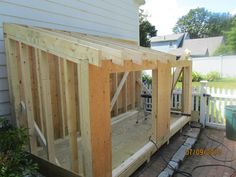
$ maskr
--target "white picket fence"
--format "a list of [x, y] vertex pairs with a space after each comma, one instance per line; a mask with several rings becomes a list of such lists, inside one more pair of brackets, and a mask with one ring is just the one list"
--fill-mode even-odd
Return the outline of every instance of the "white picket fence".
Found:
[[225, 116], [225, 106], [230, 105], [236, 105], [236, 90], [230, 90], [215, 88], [211, 88], [207, 87], [206, 89], [206, 93], [210, 95], [206, 98], [205, 109], [205, 125], [208, 126], [218, 128], [225, 128], [226, 119]]
[[[231, 90], [215, 88], [211, 88], [207, 86], [207, 82], [201, 82], [201, 87], [197, 88], [194, 88], [192, 94], [192, 111], [198, 111], [200, 115], [200, 122], [205, 126], [224, 129], [225, 127], [226, 120], [225, 115], [225, 106], [230, 105], [236, 105], [236, 88], [235, 90]], [[181, 89], [177, 89], [173, 91], [172, 98], [171, 108], [175, 110], [181, 110], [182, 106], [182, 100], [181, 102], [182, 95], [182, 91]], [[151, 109], [152, 99], [150, 98], [146, 98], [146, 103], [147, 103], [146, 107], [147, 109]], [[151, 94], [152, 89], [150, 84], [150, 86], [148, 86], [146, 90], [143, 90], [143, 92], [147, 92], [147, 89], [148, 89]]]

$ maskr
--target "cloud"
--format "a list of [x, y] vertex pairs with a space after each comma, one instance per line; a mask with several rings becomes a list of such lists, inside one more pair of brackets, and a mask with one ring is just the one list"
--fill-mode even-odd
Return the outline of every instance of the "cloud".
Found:
[[229, 12], [231, 13], [229, 14], [236, 15], [236, 9], [234, 9]]
[[187, 12], [186, 9], [184, 9], [178, 6], [177, 0], [146, 0], [146, 1], [145, 5], [141, 6], [141, 9], [145, 9], [143, 10], [151, 16], [148, 19], [152, 24], [156, 26], [156, 28], [158, 31], [157, 35], [163, 35], [170, 34], [172, 33], [172, 29], [175, 25], [178, 19], [179, 18]]

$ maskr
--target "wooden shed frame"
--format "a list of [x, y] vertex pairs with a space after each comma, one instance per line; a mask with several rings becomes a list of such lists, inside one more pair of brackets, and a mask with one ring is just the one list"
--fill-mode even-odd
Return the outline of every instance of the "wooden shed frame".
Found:
[[[10, 94], [13, 116], [19, 126], [22, 118], [22, 108], [25, 112], [23, 117], [27, 120], [27, 125], [29, 129], [30, 139], [30, 149], [31, 153], [35, 154], [38, 139], [47, 149], [49, 161], [56, 164], [61, 164], [56, 159], [55, 155], [51, 108], [50, 101], [50, 94], [48, 62], [48, 53], [55, 55], [64, 69], [65, 95], [64, 105], [66, 108], [66, 113], [68, 124], [68, 130], [72, 162], [72, 170], [82, 176], [93, 177], [128, 176], [134, 171], [156, 151], [155, 146], [151, 143], [147, 144], [121, 165], [112, 171], [111, 122], [110, 111], [111, 107], [109, 87], [109, 73], [126, 72], [146, 70], [152, 70], [152, 76], [153, 80], [152, 85], [152, 112], [153, 122], [152, 139], [160, 146], [169, 140], [170, 137], [184, 125], [183, 123], [176, 127], [174, 131], [170, 132], [170, 118], [171, 86], [175, 85], [176, 79], [172, 80], [171, 73], [171, 68], [176, 67], [179, 73], [183, 70], [183, 112], [191, 114], [192, 82], [191, 74], [192, 70], [192, 62], [188, 60], [176, 60], [175, 56], [162, 52], [140, 47], [134, 44], [113, 39], [67, 32], [45, 29], [14, 24], [4, 24], [4, 35], [7, 58], [7, 62]], [[39, 126], [35, 123], [34, 116], [34, 110], [32, 94], [32, 83], [30, 63], [30, 50], [34, 50], [34, 56], [33, 60], [37, 60], [36, 72], [38, 73], [37, 77], [35, 81], [38, 85], [38, 94], [40, 94], [40, 114], [45, 124], [46, 133], [43, 134]], [[75, 111], [76, 109], [74, 99], [76, 90], [71, 85], [76, 84], [75, 79], [78, 79], [79, 107], [81, 138], [81, 146], [83, 153], [82, 157], [79, 157], [78, 148]], [[19, 81], [23, 85], [24, 102], [21, 99], [22, 90], [19, 89]], [[77, 77], [70, 73], [74, 70], [76, 65]], [[79, 158], [82, 158], [82, 171], [79, 167]], [[20, 71], [22, 78], [18, 79]]]

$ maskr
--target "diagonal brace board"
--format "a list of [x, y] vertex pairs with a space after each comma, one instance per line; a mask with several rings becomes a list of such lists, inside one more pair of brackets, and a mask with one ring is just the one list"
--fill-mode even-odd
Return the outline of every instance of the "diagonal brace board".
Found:
[[[175, 90], [175, 87], [180, 76], [182, 72], [184, 67], [176, 67], [176, 69], [174, 73], [173, 74], [172, 86], [171, 93], [172, 95], [174, 88]], [[188, 59], [190, 55], [190, 51], [186, 50], [184, 54], [183, 54], [179, 60], [188, 60]]]
[[171, 93], [173, 93], [173, 89], [174, 90], [180, 76], [183, 70], [183, 67], [177, 67], [174, 73], [173, 72], [173, 77], [172, 86]]
[[122, 88], [124, 84], [128, 77], [129, 73], [130, 72], [125, 72], [122, 79], [119, 84], [117, 89], [113, 97], [111, 103], [110, 110], [111, 112], [119, 95], [121, 90], [122, 90]]

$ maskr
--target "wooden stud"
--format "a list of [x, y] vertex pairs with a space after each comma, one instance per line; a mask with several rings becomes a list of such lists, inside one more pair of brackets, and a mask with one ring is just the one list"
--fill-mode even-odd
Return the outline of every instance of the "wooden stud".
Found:
[[131, 86], [131, 105], [132, 107], [130, 108], [135, 109], [136, 105], [135, 107], [135, 88], [136, 82], [135, 73], [133, 70], [132, 74], [131, 78], [132, 76], [131, 83], [132, 81]]
[[5, 39], [5, 49], [7, 57], [7, 64], [8, 78], [11, 78], [7, 81], [9, 82], [9, 87], [10, 101], [12, 109], [12, 119], [14, 123], [18, 126], [20, 126], [19, 114], [20, 108], [20, 99], [19, 86], [18, 69], [16, 51], [16, 42], [8, 38], [7, 39], [7, 35], [4, 35]]
[[41, 93], [42, 99], [41, 97], [43, 108], [42, 106], [43, 113], [42, 111], [45, 124], [46, 134], [47, 146], [48, 160], [51, 162], [55, 162], [55, 155], [54, 136], [53, 122], [52, 113], [51, 97], [50, 88], [50, 83], [49, 68], [48, 55], [47, 53], [43, 51], [39, 51], [39, 60], [38, 58], [39, 64], [39, 71], [41, 87]]
[[191, 114], [192, 102], [192, 65], [188, 66], [190, 67], [184, 67], [183, 72], [183, 77], [182, 94], [182, 112], [189, 114]]
[[[103, 68], [97, 67], [93, 65], [89, 65], [89, 101], [90, 111], [91, 137], [92, 147], [93, 177], [112, 177], [112, 154], [111, 133], [111, 127], [110, 108], [109, 75], [108, 68]], [[98, 104], [102, 102], [104, 104]]]
[[70, 146], [71, 156], [71, 165], [72, 171], [73, 171], [77, 173], [79, 172], [79, 164], [78, 157], [79, 159], [78, 152], [77, 133], [77, 127], [76, 122], [77, 124], [76, 109], [76, 100], [75, 91], [76, 93], [75, 86], [75, 74], [74, 76], [75, 71], [76, 67], [75, 69], [76, 64], [69, 61], [64, 60], [64, 62], [67, 62], [64, 65], [64, 73], [65, 85], [66, 103], [66, 107], [68, 130]]
[[[118, 112], [119, 106], [119, 100], [118, 98], [115, 104], [115, 115], [118, 115], [119, 111]], [[115, 73], [115, 87], [117, 91], [118, 85], [118, 73]]]
[[153, 69], [152, 76], [153, 78], [152, 83], [153, 81], [152, 88], [152, 112], [154, 123], [155, 121], [154, 128], [154, 137], [156, 141], [156, 142], [161, 141], [163, 141], [170, 132], [170, 116], [171, 90], [171, 85], [170, 87], [171, 79], [171, 68], [169, 64], [160, 64], [158, 68], [154, 70]]
[[30, 142], [30, 149], [31, 153], [36, 154], [37, 142], [34, 130], [34, 109], [32, 97], [32, 89], [31, 74], [30, 69], [29, 49], [25, 44], [20, 43], [20, 58], [22, 74], [22, 81], [24, 89], [25, 95], [26, 114], [28, 125], [29, 136]]
[[82, 143], [83, 157], [83, 166], [84, 168], [83, 175], [87, 177], [92, 177], [93, 175], [93, 168], [92, 151], [91, 126], [89, 100], [89, 68], [88, 63], [80, 63], [82, 64], [77, 64], [78, 78], [79, 88], [78, 86], [79, 98], [80, 113], [81, 125], [81, 131]]
[[42, 131], [44, 135], [46, 131], [45, 126], [45, 119], [43, 117], [43, 108], [42, 101], [41, 92], [42, 88], [40, 79], [40, 75], [39, 58], [39, 52], [41, 52], [37, 49], [35, 49], [34, 54], [35, 54], [34, 58], [35, 62], [36, 77], [37, 87], [38, 100], [38, 104], [37, 106], [39, 111], [40, 121], [40, 125], [41, 131]]
[[63, 133], [62, 128], [62, 120], [61, 122], [62, 116], [60, 106], [61, 106], [60, 99], [59, 75], [58, 70], [59, 69], [57, 64], [59, 59], [57, 56], [50, 54], [48, 54], [48, 58], [50, 74], [49, 73], [50, 81], [51, 98], [52, 110], [53, 119], [54, 135], [54, 139], [57, 139], [62, 137], [63, 136], [62, 133]]
[[62, 135], [63, 139], [66, 135], [67, 129], [67, 120], [66, 115], [67, 115], [66, 111], [66, 107], [65, 100], [66, 100], [65, 93], [65, 78], [64, 74], [65, 63], [63, 58], [58, 58], [57, 62], [58, 74], [59, 93], [59, 101], [60, 107], [59, 109], [61, 117], [61, 121], [62, 127], [61, 127]]

